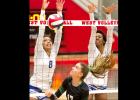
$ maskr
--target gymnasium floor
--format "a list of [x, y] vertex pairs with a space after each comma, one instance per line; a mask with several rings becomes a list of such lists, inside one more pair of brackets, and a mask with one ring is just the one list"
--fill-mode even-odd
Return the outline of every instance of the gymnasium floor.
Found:
[[[79, 55], [58, 55], [57, 60], [56, 68], [53, 78], [53, 82], [52, 87], [54, 90], [58, 89], [61, 84], [61, 83], [64, 79], [65, 78], [68, 76], [70, 71], [73, 66], [74, 65], [78, 62], [80, 61], [83, 62], [87, 63], [87, 54], [79, 54], [81, 55], [77, 54]], [[108, 86], [109, 88], [113, 88], [117, 89], [118, 87], [118, 65], [116, 62], [116, 65], [110, 70], [109, 75], [108, 82]], [[118, 93], [111, 93], [113, 94], [108, 94], [108, 100], [118, 100]], [[30, 75], [32, 75], [32, 71], [33, 67], [32, 62], [33, 62], [33, 58], [31, 55], [30, 60]], [[59, 100], [66, 100], [65, 95], [65, 94], [64, 92], [63, 96], [60, 97]], [[114, 57], [116, 57], [116, 61], [117, 63], [118, 55], [118, 54], [114, 54]]]

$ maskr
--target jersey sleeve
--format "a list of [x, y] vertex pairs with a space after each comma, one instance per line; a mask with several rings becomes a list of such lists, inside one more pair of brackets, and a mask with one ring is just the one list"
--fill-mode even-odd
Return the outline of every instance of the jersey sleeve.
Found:
[[55, 92], [55, 94], [58, 98], [66, 91], [69, 80], [69, 78], [66, 78], [63, 82], [59, 89]]
[[[52, 52], [54, 52], [55, 56], [57, 56], [61, 42], [62, 34], [62, 25], [60, 28], [55, 30], [56, 35], [55, 33], [54, 43], [52, 47]], [[62, 12], [60, 11], [58, 12], [57, 12], [62, 18]]]
[[[91, 26], [91, 33], [89, 41], [88, 50], [88, 61], [89, 65], [92, 65], [95, 59], [99, 52], [99, 50], [97, 48], [95, 43], [96, 39], [96, 33], [97, 29], [96, 26]], [[89, 16], [90, 14], [90, 20], [94, 20], [94, 13], [90, 13]]]
[[[104, 51], [103, 52], [103, 56], [107, 56], [110, 55], [112, 47], [113, 41], [113, 32], [114, 26], [107, 26], [107, 37], [106, 35], [107, 40], [105, 44]], [[111, 14], [106, 14], [106, 18], [107, 20], [111, 20]]]
[[[43, 26], [39, 26], [39, 33], [36, 41], [35, 50], [35, 55], [37, 55], [41, 52], [43, 51], [41, 50], [44, 50], [42, 45], [44, 33], [45, 31], [45, 26], [41, 25]], [[40, 20], [45, 20], [45, 10], [41, 10], [40, 16]]]
[[82, 87], [81, 100], [88, 100], [89, 93], [89, 89], [87, 85], [86, 85]]

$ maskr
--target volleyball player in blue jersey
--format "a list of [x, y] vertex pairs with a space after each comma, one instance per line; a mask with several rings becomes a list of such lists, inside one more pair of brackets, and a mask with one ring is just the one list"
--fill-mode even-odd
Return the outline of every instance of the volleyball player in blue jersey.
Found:
[[[39, 33], [36, 41], [34, 57], [34, 70], [33, 75], [30, 79], [30, 93], [44, 92], [44, 90], [49, 89], [50, 89], [52, 83], [52, 79], [56, 65], [56, 58], [59, 50], [62, 34], [62, 27], [59, 27], [61, 28], [55, 30], [55, 37], [53, 42], [51, 38], [49, 35], [45, 35], [45, 26], [39, 26]], [[40, 16], [40, 20], [45, 20], [45, 11], [49, 4], [50, 3], [46, 0], [43, 0]], [[57, 15], [58, 13], [61, 17], [62, 16], [62, 12], [63, 6], [65, 1], [63, 0], [58, 0], [56, 1]], [[47, 97], [30, 97], [30, 99], [35, 100], [47, 100]]]

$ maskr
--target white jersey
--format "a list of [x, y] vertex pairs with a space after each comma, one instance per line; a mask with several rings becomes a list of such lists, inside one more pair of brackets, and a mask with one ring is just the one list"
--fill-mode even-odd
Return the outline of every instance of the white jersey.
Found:
[[[52, 45], [50, 57], [47, 54], [43, 48], [42, 41], [43, 43], [43, 38], [45, 30], [45, 26], [39, 26], [39, 32], [38, 37], [36, 41], [35, 49], [34, 62], [34, 70], [33, 75], [30, 80], [30, 84], [39, 88], [43, 90], [49, 89], [51, 85], [52, 81], [53, 74], [56, 66], [56, 56], [57, 56], [60, 45], [60, 43], [62, 35], [62, 27], [61, 27], [57, 30], [55, 30], [55, 36], [53, 45]], [[41, 20], [45, 20], [45, 11], [43, 10], [41, 10], [40, 18]], [[58, 12], [58, 15], [59, 13], [62, 17], [62, 12]]]
[[[92, 66], [95, 60], [98, 55], [106, 56], [110, 54], [111, 52], [112, 45], [113, 39], [113, 28], [115, 27], [111, 26], [108, 26], [107, 29], [107, 40], [105, 45], [104, 50], [102, 54], [101, 53], [96, 46], [96, 42], [95, 44], [96, 38], [96, 33], [97, 29], [94, 25], [92, 28], [91, 26], [91, 34], [88, 47], [88, 61], [89, 67], [91, 64]], [[93, 75], [90, 71], [85, 79], [85, 82], [88, 84], [93, 84], [97, 86], [107, 86], [108, 75], [108, 71], [107, 71], [102, 75], [99, 76], [101, 77], [105, 77], [103, 78], [98, 78], [94, 76]], [[94, 20], [94, 14], [91, 14], [90, 12], [90, 20]], [[111, 15], [109, 14], [107, 15], [106, 16], [107, 20], [111, 20]]]

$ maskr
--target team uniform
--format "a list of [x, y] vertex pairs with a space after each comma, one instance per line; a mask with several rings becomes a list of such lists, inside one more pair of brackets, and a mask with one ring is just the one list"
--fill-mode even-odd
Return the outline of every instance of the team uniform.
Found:
[[72, 79], [73, 78], [69, 77], [67, 78], [63, 81], [62, 85], [55, 93], [55, 94], [50, 97], [51, 99], [52, 100], [56, 100], [54, 99], [59, 98], [66, 90], [66, 96], [67, 100], [88, 100], [89, 90], [87, 85], [83, 80], [82, 83], [78, 86], [76, 87], [72, 85]]
[[[57, 56], [60, 45], [60, 43], [62, 35], [62, 27], [58, 28], [60, 29], [55, 30], [55, 35], [54, 42], [51, 49], [51, 53], [49, 57], [43, 48], [43, 45], [42, 44], [45, 30], [45, 26], [39, 26], [39, 32], [38, 37], [36, 41], [35, 51], [34, 60], [34, 71], [33, 75], [30, 80], [30, 93], [43, 92], [45, 91], [43, 90], [50, 89], [50, 87], [52, 83], [52, 79], [53, 75], [56, 65], [56, 56]], [[45, 20], [45, 10], [41, 10], [40, 19], [41, 20]], [[62, 12], [61, 11], [56, 13], [58, 13], [58, 14], [62, 16]], [[40, 100], [47, 100], [45, 99], [41, 99], [45, 97], [39, 97]]]
[[[103, 57], [110, 55], [111, 53], [113, 38], [113, 28], [115, 27], [111, 26], [107, 26], [107, 40], [105, 44], [103, 53], [101, 55], [101, 53], [96, 46], [96, 34], [97, 28], [94, 26], [92, 26], [91, 29], [91, 34], [88, 47], [88, 62], [89, 66], [92, 66], [97, 56], [100, 55], [105, 56]], [[84, 81], [88, 84], [89, 88], [90, 91], [99, 89], [102, 90], [106, 89], [107, 88], [108, 74], [108, 70], [106, 70], [103, 74], [98, 77], [95, 77], [90, 71]], [[94, 14], [90, 13], [90, 20], [94, 20]], [[109, 14], [107, 14], [106, 17], [107, 20], [111, 20], [111, 15]]]

